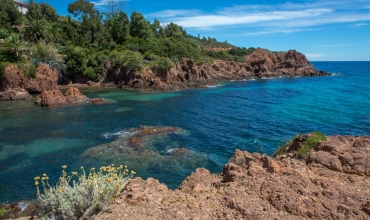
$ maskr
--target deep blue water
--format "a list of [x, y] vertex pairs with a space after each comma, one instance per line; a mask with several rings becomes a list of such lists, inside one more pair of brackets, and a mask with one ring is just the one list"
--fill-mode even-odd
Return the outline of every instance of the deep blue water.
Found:
[[[144, 178], [151, 176], [175, 188], [197, 167], [203, 166], [214, 172], [222, 172], [222, 167], [232, 155], [236, 148], [249, 151], [266, 153], [271, 155], [280, 144], [299, 133], [306, 133], [317, 130], [327, 135], [339, 134], [360, 135], [370, 135], [370, 62], [312, 62], [318, 69], [340, 74], [326, 77], [290, 78], [264, 79], [260, 80], [222, 83], [220, 87], [205, 89], [191, 89], [165, 93], [142, 91], [129, 91], [118, 89], [80, 89], [89, 97], [100, 97], [112, 100], [111, 104], [99, 105], [80, 104], [60, 107], [39, 107], [31, 101], [9, 102], [0, 102], [0, 202], [10, 202], [23, 199], [35, 199], [35, 191], [33, 177], [45, 173], [49, 175], [53, 183], [59, 177], [61, 165], [69, 165], [69, 172], [81, 166], [89, 167], [105, 165], [111, 163], [128, 165]], [[117, 132], [132, 128], [136, 128], [141, 125], [152, 126], [175, 126], [182, 130], [181, 134], [169, 134], [150, 141], [150, 149], [158, 152], [158, 158], [138, 161], [136, 155], [107, 155], [107, 157], [90, 157], [83, 154], [87, 150], [100, 145], [109, 145], [120, 137]], [[179, 159], [166, 158], [166, 150], [173, 148], [186, 148], [194, 152]]]

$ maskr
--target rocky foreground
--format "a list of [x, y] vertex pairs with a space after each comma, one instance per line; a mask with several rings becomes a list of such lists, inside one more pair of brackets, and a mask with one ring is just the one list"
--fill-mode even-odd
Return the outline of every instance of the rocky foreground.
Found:
[[186, 178], [177, 191], [169, 190], [167, 186], [151, 178], [144, 180], [136, 178], [131, 181], [122, 195], [111, 206], [109, 210], [97, 218], [106, 220], [111, 219], [310, 219], [370, 219], [370, 138], [366, 137], [340, 136], [329, 136], [326, 141], [320, 143], [313, 149], [309, 151], [304, 159], [298, 159], [294, 153], [283, 154], [277, 159], [264, 155], [237, 150], [229, 162], [225, 165], [221, 175], [211, 174], [208, 170], [201, 168], [197, 169], [193, 174]]
[[[245, 219], [364, 219], [370, 219], [370, 137], [338, 136], [338, 135], [327, 137], [326, 141], [321, 141], [303, 156], [293, 152], [303, 146], [309, 135], [304, 135], [294, 139], [275, 159], [261, 154], [237, 150], [229, 161], [224, 167], [221, 175], [213, 174], [201, 167], [185, 179], [177, 190], [169, 190], [167, 186], [152, 178], [145, 180], [138, 178], [131, 180], [126, 189], [103, 214], [94, 218], [103, 220], [120, 219]], [[35, 206], [29, 205], [23, 212], [19, 211], [25, 205], [20, 202], [9, 205], [11, 212], [7, 213], [8, 218], [29, 215], [35, 215]], [[26, 217], [22, 220], [37, 219], [37, 217]]]

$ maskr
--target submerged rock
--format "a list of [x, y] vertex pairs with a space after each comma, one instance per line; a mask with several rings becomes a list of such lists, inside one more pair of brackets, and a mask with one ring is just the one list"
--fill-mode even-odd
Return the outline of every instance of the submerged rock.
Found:
[[211, 174], [208, 170], [200, 168], [186, 178], [177, 190], [170, 190], [167, 186], [152, 178], [145, 180], [138, 178], [133, 179], [119, 198], [110, 207], [110, 211], [101, 215], [97, 219], [146, 219], [150, 218], [161, 219], [312, 219], [370, 219], [370, 193], [369, 189], [370, 181], [369, 175], [370, 137], [336, 136], [327, 137], [327, 141], [321, 141], [313, 148], [307, 152], [308, 156], [301, 159], [284, 156], [277, 159], [264, 155], [237, 150], [229, 161], [224, 167], [221, 175]]
[[[88, 149], [83, 154], [81, 160], [94, 166], [97, 164], [105, 164], [110, 163], [127, 165], [143, 177], [153, 176], [159, 178], [166, 178], [165, 176], [172, 176], [168, 182], [172, 184], [170, 187], [177, 185], [190, 173], [198, 167], [209, 166], [218, 166], [206, 156], [195, 152], [189, 149], [182, 147], [181, 140], [186, 139], [186, 132], [180, 128], [174, 127], [162, 127], [158, 126], [154, 127], [147, 126], [143, 126], [139, 128], [134, 128], [114, 133], [117, 139], [109, 143], [103, 144], [99, 146]], [[105, 133], [106, 138], [114, 137]]]

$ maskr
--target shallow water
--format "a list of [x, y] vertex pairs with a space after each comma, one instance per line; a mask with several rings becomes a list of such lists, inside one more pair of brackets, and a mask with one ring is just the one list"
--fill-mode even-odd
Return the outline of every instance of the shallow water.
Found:
[[[232, 155], [236, 148], [253, 152], [263, 152], [271, 155], [278, 145], [299, 133], [306, 133], [317, 130], [329, 135], [337, 134], [370, 135], [370, 62], [312, 62], [319, 69], [340, 74], [324, 77], [263, 79], [259, 80], [221, 83], [221, 86], [205, 89], [190, 89], [165, 93], [149, 91], [129, 91], [118, 89], [90, 88], [80, 90], [90, 98], [99, 97], [112, 100], [109, 104], [99, 105], [81, 104], [58, 107], [41, 107], [34, 105], [32, 101], [8, 102], [0, 102], [0, 202], [10, 202], [18, 200], [35, 198], [35, 190], [32, 177], [46, 173], [55, 181], [59, 176], [62, 165], [66, 164], [71, 172], [81, 166], [89, 167], [93, 166], [97, 167], [109, 163], [128, 165], [144, 178], [151, 176], [175, 188], [197, 167], [205, 167], [214, 172], [222, 172], [222, 167]], [[139, 164], [132, 158], [139, 157], [134, 153], [125, 155], [115, 154], [108, 158], [104, 157], [86, 157], [86, 151], [98, 146], [112, 146], [119, 147], [119, 138], [122, 138], [122, 131], [142, 126], [174, 126], [182, 130], [181, 134], [173, 133], [155, 137], [145, 142], [149, 150], [155, 152]], [[186, 149], [190, 151], [179, 158], [168, 157], [167, 153], [176, 148]]]

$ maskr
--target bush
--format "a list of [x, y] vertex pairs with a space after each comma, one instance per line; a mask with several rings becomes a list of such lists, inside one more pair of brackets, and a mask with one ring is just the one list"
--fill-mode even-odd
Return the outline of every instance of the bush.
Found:
[[[325, 141], [327, 140], [325, 135], [320, 132], [316, 131], [312, 132], [308, 135], [300, 135], [302, 134], [297, 135], [292, 139], [284, 144], [280, 145], [278, 149], [274, 152], [273, 156], [276, 157], [285, 153], [287, 153], [287, 149], [292, 145], [295, 140], [300, 144], [300, 148], [295, 151], [295, 154], [299, 156], [298, 157], [302, 158], [308, 151], [316, 146], [321, 141]], [[291, 150], [288, 151], [291, 152]]]
[[30, 63], [17, 63], [17, 65], [18, 69], [23, 71], [24, 75], [24, 77], [29, 77], [29, 76], [33, 78], [36, 78], [37, 68], [34, 64]]
[[320, 132], [316, 131], [310, 133], [311, 135], [307, 140], [302, 143], [302, 147], [298, 150], [297, 150], [296, 154], [302, 157], [311, 149], [315, 147], [320, 141], [325, 141], [327, 140], [325, 135]]
[[[44, 173], [42, 178], [38, 177], [34, 178], [37, 191], [37, 199], [40, 205], [46, 210], [50, 210], [51, 211], [42, 218], [51, 219], [89, 219], [94, 215], [100, 213], [106, 209], [113, 201], [125, 188], [129, 181], [135, 173], [134, 171], [129, 172], [126, 166], [115, 167], [113, 163], [111, 166], [105, 166], [101, 167], [99, 172], [95, 172], [94, 168], [91, 169], [89, 174], [87, 176], [84, 169], [82, 166], [80, 176], [77, 172], [73, 172], [69, 176], [65, 170], [68, 166], [63, 166], [62, 174], [59, 179], [59, 181], [54, 187], [48, 184], [49, 177]], [[41, 180], [44, 193], [41, 193], [39, 187], [39, 180]]]
[[91, 67], [89, 67], [85, 69], [83, 73], [84, 76], [87, 77], [92, 80], [95, 80], [97, 76], [93, 68]]
[[6, 67], [10, 64], [7, 62], [0, 62], [0, 83], [1, 81], [4, 77], [5, 73], [5, 67]]
[[169, 69], [173, 67], [173, 65], [167, 58], [161, 57], [156, 60], [154, 60], [150, 62], [150, 66], [155, 68], [162, 69]]

